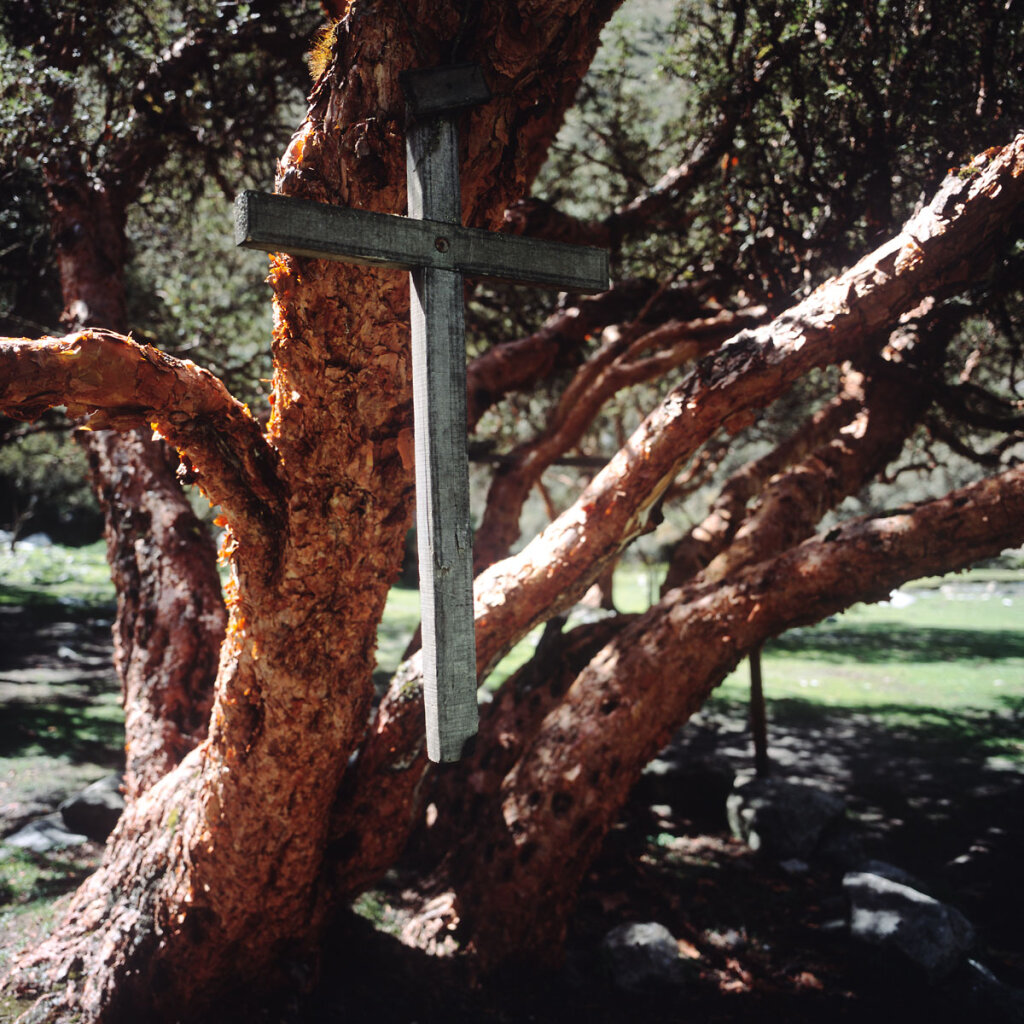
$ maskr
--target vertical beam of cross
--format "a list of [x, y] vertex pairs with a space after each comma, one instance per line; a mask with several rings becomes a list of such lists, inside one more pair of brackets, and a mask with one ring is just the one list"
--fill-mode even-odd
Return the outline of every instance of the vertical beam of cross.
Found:
[[[468, 479], [464, 304], [462, 272], [425, 266], [411, 270], [411, 327], [417, 510], [416, 514], [422, 620], [422, 649], [427, 752], [431, 761], [458, 761], [467, 740], [476, 735], [478, 722], [473, 595], [472, 539]], [[461, 214], [457, 133], [451, 105], [425, 114], [423, 109], [438, 96], [437, 89], [422, 72], [402, 77], [411, 112], [406, 135], [408, 216], [460, 226]], [[441, 233], [434, 242], [439, 252], [451, 247], [451, 240]]]

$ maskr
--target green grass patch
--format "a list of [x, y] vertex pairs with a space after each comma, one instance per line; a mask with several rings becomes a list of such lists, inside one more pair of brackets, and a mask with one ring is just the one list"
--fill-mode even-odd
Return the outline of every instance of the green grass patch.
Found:
[[[9, 846], [0, 847], [0, 976], [6, 974], [15, 955], [21, 950], [39, 941], [52, 930], [63, 902], [60, 898], [75, 890], [97, 867], [97, 858], [91, 847], [85, 854], [81, 848], [69, 848], [41, 854]], [[33, 1003], [5, 992], [0, 1000], [0, 1020], [13, 1020]]]
[[96, 695], [92, 699], [46, 703], [8, 703], [0, 714], [0, 765], [8, 758], [58, 757], [72, 761], [115, 765], [121, 759], [124, 740], [124, 714], [117, 691]]
[[[797, 700], [833, 707], [882, 709], [895, 724], [904, 708], [907, 715], [929, 707], [944, 710], [963, 708], [1014, 714], [1024, 700], [1024, 572], [994, 569], [973, 571], [911, 584], [895, 604], [856, 605], [843, 614], [810, 627], [794, 629], [765, 645], [762, 667], [768, 701]], [[378, 661], [381, 678], [393, 672], [419, 621], [418, 591], [393, 588], [379, 635]], [[620, 612], [643, 612], [656, 596], [665, 567], [636, 563], [620, 564], [614, 576], [614, 597]], [[541, 631], [539, 627], [515, 646], [486, 681], [492, 690], [532, 656]], [[745, 662], [719, 688], [714, 699], [746, 702], [750, 673]]]
[[115, 595], [106, 558], [105, 542], [99, 541], [81, 548], [66, 548], [58, 545], [37, 547], [19, 543], [12, 552], [6, 545], [0, 552], [0, 604], [43, 608], [60, 606], [88, 610], [106, 609], [115, 603]]
[[95, 867], [95, 858], [90, 854], [84, 856], [80, 847], [70, 847], [42, 854], [12, 846], [4, 846], [2, 850], [3, 877], [0, 882], [0, 923], [6, 918], [34, 912], [40, 903], [50, 904], [54, 899], [80, 884]]
[[[374, 680], [380, 685], [385, 685], [399, 665], [404, 652], [420, 623], [419, 590], [395, 586], [389, 592], [383, 618], [377, 636], [377, 668]], [[516, 645], [492, 672], [487, 681], [488, 688], [495, 688], [531, 657], [543, 627], [538, 627]]]
[[[766, 695], [770, 700], [803, 699], [834, 707], [891, 707], [1012, 711], [1024, 702], [1024, 596], [1008, 596], [1000, 591], [966, 593], [958, 588], [918, 590], [918, 599], [906, 606], [856, 605], [844, 614], [811, 627], [794, 629], [765, 645], [762, 662]], [[744, 663], [724, 682], [718, 694], [725, 699], [744, 699], [749, 686], [749, 670]]]

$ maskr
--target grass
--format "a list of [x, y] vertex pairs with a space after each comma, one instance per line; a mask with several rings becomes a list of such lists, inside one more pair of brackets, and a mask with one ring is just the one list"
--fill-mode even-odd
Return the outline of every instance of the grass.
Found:
[[[918, 589], [908, 594], [914, 602], [904, 605], [856, 605], [842, 615], [811, 627], [794, 629], [765, 645], [762, 664], [766, 693], [770, 699], [808, 699], [832, 707], [891, 707], [951, 709], [966, 707], [991, 711], [1015, 708], [1024, 701], [1024, 593], [1012, 597], [998, 590], [967, 593], [948, 584], [942, 588]], [[748, 669], [743, 665], [724, 682], [719, 695], [734, 699], [745, 695], [749, 684]]]
[[0, 716], [0, 774], [8, 758], [35, 759], [58, 758], [62, 761], [73, 763], [98, 763], [114, 767], [119, 757], [124, 740], [124, 716], [118, 692], [106, 691], [91, 699], [43, 703], [27, 702], [7, 707], [8, 713]]
[[[905, 592], [912, 600], [869, 606], [859, 605], [826, 622], [792, 631], [766, 644], [762, 665], [771, 721], [822, 723], [830, 716], [847, 714], [897, 735], [911, 736], [923, 756], [1003, 759], [1016, 765], [1024, 763], [1021, 720], [1024, 715], [1024, 573], [977, 571], [947, 580], [927, 580]], [[108, 772], [121, 756], [124, 731], [115, 680], [76, 677], [72, 658], [67, 681], [50, 674], [48, 695], [30, 696], [31, 687], [40, 685], [29, 672], [9, 673], [7, 701], [0, 719], [0, 802], [33, 801], [51, 804]], [[0, 609], [30, 608], [50, 622], [92, 616], [109, 618], [113, 596], [101, 543], [83, 549], [29, 548], [0, 552]], [[54, 899], [74, 886], [93, 866], [81, 850], [71, 849], [44, 856], [0, 845], [0, 975], [15, 935], [20, 943], [45, 932], [54, 914]], [[397, 665], [420, 620], [417, 591], [393, 587], [378, 635], [378, 682], [385, 682]], [[644, 611], [658, 591], [660, 567], [626, 563], [615, 574], [615, 600], [621, 611]], [[745, 714], [750, 679], [743, 663], [716, 692], [711, 704]], [[494, 687], [532, 655], [540, 629], [511, 650], [488, 682]], [[387, 907], [370, 893], [356, 909], [378, 927], [393, 931], [397, 926]], [[0, 1020], [26, 1007], [0, 999]], [[674, 851], [677, 838], [666, 831], [654, 842]]]
[[[809, 628], [795, 629], [766, 645], [762, 661], [768, 700], [808, 700], [830, 707], [973, 709], [999, 711], [1019, 707], [1024, 700], [1024, 595], [1005, 591], [1004, 584], [1024, 582], [1024, 572], [982, 568], [950, 578], [923, 580], [905, 589], [906, 603], [856, 606], [839, 616]], [[15, 551], [0, 551], [0, 605], [18, 605], [45, 609], [108, 610], [114, 599], [102, 541], [79, 549], [19, 545]], [[64, 702], [34, 707], [26, 727], [40, 754], [84, 744], [86, 748], [111, 742], [119, 725], [115, 709], [87, 709]], [[383, 682], [394, 671], [420, 620], [417, 591], [396, 587], [390, 592], [378, 639], [378, 682]], [[642, 611], [655, 598], [663, 567], [627, 561], [617, 568], [614, 586], [616, 604], [622, 611]], [[531, 656], [540, 632], [536, 631], [516, 645], [490, 677], [488, 686], [494, 688]], [[745, 664], [717, 690], [717, 699], [745, 700], [749, 683]], [[0, 749], [11, 741], [0, 729]]]
[[114, 605], [115, 596], [106, 559], [105, 542], [101, 540], [85, 547], [73, 549], [60, 546], [31, 546], [20, 542], [12, 552], [7, 546], [0, 553], [0, 605], [47, 608], [61, 607], [88, 610], [102, 610]]
[[[762, 666], [768, 702], [802, 700], [830, 707], [884, 710], [895, 720], [919, 709], [935, 708], [944, 711], [966, 708], [994, 712], [1012, 711], [1024, 705], [1024, 572], [982, 569], [946, 578], [924, 580], [904, 590], [895, 604], [857, 605], [840, 615], [811, 627], [794, 629], [765, 645]], [[382, 677], [392, 673], [420, 618], [416, 590], [393, 588], [379, 635], [378, 659]], [[616, 570], [614, 592], [617, 608], [629, 612], [645, 610], [656, 595], [662, 568], [627, 563]], [[488, 679], [488, 688], [495, 688], [531, 656], [540, 633], [539, 628], [517, 644]], [[716, 700], [747, 701], [750, 672], [744, 662], [716, 691]], [[1021, 586], [1019, 595], [1004, 589], [1009, 583]]]

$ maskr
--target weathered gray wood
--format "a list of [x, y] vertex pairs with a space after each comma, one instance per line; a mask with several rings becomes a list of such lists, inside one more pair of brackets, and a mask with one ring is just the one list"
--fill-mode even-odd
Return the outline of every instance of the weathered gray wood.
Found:
[[415, 116], [426, 116], [451, 112], [485, 103], [490, 99], [491, 95], [483, 76], [482, 69], [477, 64], [463, 64], [429, 69], [419, 69], [401, 72], [399, 78], [410, 112]]
[[407, 153], [408, 218], [247, 191], [235, 200], [235, 239], [240, 247], [410, 270], [415, 453], [427, 755], [434, 761], [457, 761], [477, 729], [476, 668], [472, 584], [472, 537], [468, 481], [463, 275], [480, 275], [580, 292], [601, 291], [609, 285], [608, 257], [605, 251], [462, 228], [455, 111], [490, 98], [479, 68], [467, 65], [402, 73], [401, 80], [408, 100]]
[[494, 233], [432, 219], [417, 219], [323, 204], [310, 200], [246, 191], [237, 196], [235, 208], [235, 240], [239, 246], [267, 252], [283, 252], [352, 263], [408, 270], [421, 266], [457, 271], [467, 276], [484, 276], [580, 293], [605, 291], [609, 284], [608, 254], [605, 250]]
[[477, 732], [477, 682], [473, 607], [472, 528], [470, 517], [466, 439], [465, 358], [461, 275], [452, 271], [420, 268], [412, 272], [411, 320], [417, 501], [416, 512], [422, 628], [422, 649], [427, 751], [430, 760], [443, 762], [459, 760], [466, 741]]
[[[411, 319], [415, 457], [417, 484], [417, 534], [422, 622], [422, 652], [427, 753], [434, 762], [458, 761], [466, 741], [476, 734], [478, 722], [476, 658], [473, 608], [472, 531], [469, 508], [463, 277], [457, 270], [426, 266], [411, 271]], [[408, 126], [407, 135], [407, 185], [410, 216], [454, 224], [461, 218], [456, 131], [450, 117], [440, 116]]]

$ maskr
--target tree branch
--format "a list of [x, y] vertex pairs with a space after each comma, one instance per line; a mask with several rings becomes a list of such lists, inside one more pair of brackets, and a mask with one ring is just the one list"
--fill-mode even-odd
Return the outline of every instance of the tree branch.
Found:
[[[578, 882], [646, 763], [699, 707], [739, 660], [769, 637], [837, 612], [859, 600], [878, 600], [909, 579], [961, 568], [1024, 540], [1024, 466], [930, 502], [883, 517], [859, 519], [743, 571], [726, 582], [675, 589], [615, 637], [575, 679], [562, 701], [548, 714], [520, 760], [505, 777], [499, 800], [491, 808], [489, 831], [474, 830], [466, 883], [460, 887], [460, 910], [485, 968], [505, 951], [527, 949], [541, 961], [559, 950]], [[542, 880], [544, 894], [533, 892], [533, 879]], [[534, 793], [552, 794], [555, 798], [536, 800]]]
[[863, 401], [863, 377], [852, 371], [844, 374], [839, 394], [815, 412], [789, 437], [763, 456], [745, 464], [726, 481], [704, 519], [679, 541], [672, 553], [662, 593], [688, 582], [730, 544], [744, 520], [749, 503], [761, 490], [768, 480], [825, 443], [849, 422]]
[[[531, 628], [571, 606], [629, 542], [643, 531], [648, 517], [685, 462], [724, 424], [775, 399], [808, 371], [861, 355], [872, 340], [928, 295], [951, 292], [979, 276], [988, 265], [995, 246], [1024, 203], [1024, 136], [1022, 132], [1007, 146], [969, 166], [966, 175], [950, 175], [931, 203], [906, 223], [901, 233], [764, 327], [742, 332], [704, 361], [649, 416], [574, 505], [517, 554], [487, 569], [476, 580], [477, 671], [482, 679], [501, 656]], [[349, 839], [338, 880], [341, 888], [373, 871], [380, 844], [389, 842], [393, 854], [405, 843], [397, 822], [412, 820], [416, 795], [425, 770], [419, 666], [414, 658], [396, 674], [361, 753], [348, 815], [333, 824], [334, 834]], [[387, 821], [388, 838], [374, 840], [374, 851], [363, 848], [365, 834], [383, 832]]]
[[615, 248], [626, 238], [649, 229], [665, 211], [678, 204], [687, 195], [704, 182], [732, 143], [737, 126], [748, 115], [766, 84], [768, 65], [759, 69], [749, 61], [735, 91], [723, 99], [721, 117], [705, 136], [697, 141], [689, 157], [664, 173], [655, 184], [599, 220], [585, 221], [562, 212], [543, 200], [528, 198], [514, 204], [505, 212], [505, 222], [512, 233], [564, 241], [569, 243]]
[[177, 359], [124, 336], [100, 330], [86, 330], [60, 338], [26, 339], [0, 338], [0, 409], [12, 416], [32, 421], [48, 408], [64, 404], [70, 417], [87, 416], [86, 428], [127, 430], [150, 425], [185, 457], [195, 478], [212, 502], [221, 506], [239, 541], [265, 541], [282, 511], [274, 454], [248, 408], [233, 398], [217, 377], [189, 361]]
[[659, 377], [715, 349], [743, 323], [756, 323], [766, 315], [763, 306], [737, 312], [720, 311], [709, 317], [688, 321], [673, 320], [647, 332], [634, 325], [612, 335], [606, 342], [577, 372], [551, 414], [546, 429], [537, 437], [515, 448], [512, 462], [502, 467], [492, 480], [484, 515], [474, 541], [475, 562], [480, 570], [506, 556], [518, 536], [521, 510], [530, 492], [545, 472], [562, 454], [577, 444], [607, 401], [624, 388]]
[[580, 347], [589, 336], [612, 324], [631, 317], [649, 296], [652, 287], [648, 282], [626, 281], [618, 283], [608, 291], [592, 297], [583, 298], [569, 308], [555, 312], [533, 335], [494, 346], [471, 361], [467, 369], [468, 423], [472, 431], [484, 411], [508, 393], [535, 385]]

